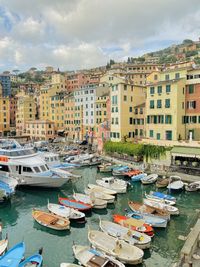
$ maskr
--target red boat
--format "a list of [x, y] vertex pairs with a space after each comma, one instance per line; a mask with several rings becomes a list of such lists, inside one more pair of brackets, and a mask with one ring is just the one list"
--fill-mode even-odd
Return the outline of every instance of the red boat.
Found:
[[125, 176], [131, 177], [139, 174], [142, 173], [140, 170], [131, 170], [129, 171], [124, 173]]
[[140, 220], [138, 220], [124, 216], [118, 214], [114, 214], [113, 217], [114, 222], [131, 229], [139, 232], [144, 233], [152, 237], [154, 236], [154, 232], [153, 228], [149, 225], [144, 223], [144, 221]]
[[82, 212], [86, 212], [91, 210], [92, 206], [89, 204], [84, 203], [80, 201], [77, 201], [73, 199], [59, 197], [59, 204], [63, 205], [64, 206], [78, 210]]

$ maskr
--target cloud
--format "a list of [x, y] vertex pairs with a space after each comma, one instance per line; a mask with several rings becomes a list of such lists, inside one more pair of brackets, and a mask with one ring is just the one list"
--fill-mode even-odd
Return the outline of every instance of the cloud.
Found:
[[128, 56], [135, 56], [140, 55], [144, 52], [162, 48], [173, 43], [179, 42], [186, 38], [197, 39], [199, 35], [200, 15], [200, 10], [198, 10], [199, 0], [170, 0], [166, 1], [156, 0], [67, 0], [19, 0], [0, 0], [0, 45], [1, 69], [7, 69], [16, 66], [21, 69], [29, 68], [31, 66], [42, 67], [45, 65], [54, 65], [63, 69], [74, 69], [87, 68], [105, 64], [111, 58], [118, 60], [122, 60]]

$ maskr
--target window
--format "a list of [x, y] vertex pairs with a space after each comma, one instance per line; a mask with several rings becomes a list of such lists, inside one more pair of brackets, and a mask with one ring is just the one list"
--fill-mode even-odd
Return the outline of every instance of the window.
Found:
[[124, 101], [127, 101], [127, 97], [128, 96], [124, 95]]
[[188, 89], [188, 93], [191, 94], [195, 93], [194, 92], [194, 85], [192, 84], [190, 85], [189, 85]]
[[119, 124], [118, 120], [118, 116], [116, 119], [115, 117], [115, 124], [118, 125]]
[[43, 166], [42, 164], [41, 169], [43, 172], [47, 170], [46, 169], [44, 165]]
[[169, 80], [170, 78], [169, 74], [166, 74], [165, 76], [165, 80]]
[[132, 112], [132, 107], [129, 107], [129, 112]]
[[166, 85], [166, 93], [170, 93], [171, 89], [171, 85]]
[[196, 101], [187, 101], [187, 109], [195, 109], [196, 107]]
[[180, 77], [180, 73], [175, 73], [175, 79], [179, 79]]
[[30, 172], [28, 173], [32, 172], [32, 169], [29, 167], [27, 167], [23, 166], [23, 172]]
[[150, 109], [154, 109], [154, 100], [150, 100]]
[[170, 99], [165, 99], [165, 108], [170, 108]]
[[127, 85], [124, 85], [124, 91], [128, 90], [127, 89]]
[[147, 124], [151, 123], [150, 122], [150, 116], [147, 116]]
[[150, 93], [151, 95], [154, 94], [154, 87], [150, 87]]
[[156, 75], [158, 74], [154, 75], [154, 80], [157, 80], [158, 79], [158, 75]]
[[140, 136], [143, 136], [143, 129], [140, 129]]
[[133, 118], [131, 118], [133, 117], [129, 118], [129, 124], [133, 124]]
[[138, 129], [135, 129], [135, 134], [137, 137], [138, 133]]
[[150, 130], [149, 132], [149, 136], [152, 137], [154, 136], [154, 134], [153, 130]]
[[165, 124], [172, 124], [172, 116], [170, 115], [165, 115]]
[[162, 101], [161, 100], [157, 100], [157, 108], [162, 108]]
[[4, 172], [9, 172], [9, 169], [7, 165], [0, 165], [0, 170]]
[[157, 133], [157, 140], [160, 140], [160, 133]]
[[162, 93], [162, 86], [158, 86], [157, 89], [157, 93], [160, 94]]
[[172, 140], [172, 131], [166, 131], [165, 134], [166, 140]]

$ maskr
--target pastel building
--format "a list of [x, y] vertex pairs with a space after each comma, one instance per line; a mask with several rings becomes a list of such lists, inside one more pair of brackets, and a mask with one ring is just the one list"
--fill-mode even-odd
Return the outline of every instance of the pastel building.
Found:
[[6, 97], [7, 96], [11, 96], [11, 85], [10, 74], [2, 73], [4, 74], [0, 74], [0, 83], [2, 86], [2, 96]]
[[54, 122], [52, 122], [48, 120], [43, 121], [41, 120], [35, 120], [33, 121], [26, 121], [25, 124], [25, 130], [26, 128], [25, 134], [29, 135], [32, 141], [33, 140], [45, 140], [47, 141], [54, 138], [55, 136], [55, 131]]

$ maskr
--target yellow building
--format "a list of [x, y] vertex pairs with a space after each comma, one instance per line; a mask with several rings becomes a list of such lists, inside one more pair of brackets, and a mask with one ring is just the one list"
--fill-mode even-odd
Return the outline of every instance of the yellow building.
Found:
[[25, 126], [26, 131], [25, 134], [31, 136], [29, 137], [33, 140], [46, 140], [53, 139], [55, 135], [55, 131], [54, 122], [49, 121], [49, 120], [44, 121], [40, 120], [36, 120], [34, 121], [26, 121]]
[[71, 94], [64, 97], [65, 113], [65, 135], [68, 140], [74, 140], [76, 136], [75, 121], [75, 100], [72, 92]]
[[9, 97], [2, 97], [0, 94], [0, 136], [3, 136], [7, 134], [10, 130], [10, 101]]
[[185, 87], [186, 81], [187, 67], [175, 68], [173, 66], [162, 71], [153, 72], [148, 76], [147, 81], [147, 87], [146, 110], [146, 137], [150, 139], [159, 140], [171, 140], [175, 141], [181, 139], [185, 139], [185, 127], [182, 121], [183, 117], [185, 113]]
[[16, 131], [17, 135], [23, 135], [26, 131], [25, 132], [26, 125], [24, 124], [28, 121], [35, 120], [36, 118], [36, 103], [35, 98], [33, 95], [29, 95], [22, 92], [17, 95], [17, 102], [16, 121]]
[[62, 92], [60, 92], [56, 94], [51, 96], [49, 100], [50, 105], [49, 108], [49, 119], [54, 122], [56, 131], [59, 132], [63, 132], [64, 134], [65, 128], [65, 110], [64, 97], [64, 93]]
[[134, 118], [134, 106], [144, 103], [145, 99], [145, 94], [146, 88], [143, 86], [136, 86], [128, 82], [125, 79], [119, 83], [113, 84], [111, 88], [110, 96], [111, 100], [111, 130], [110, 137], [112, 141], [119, 141], [124, 140], [133, 141], [135, 133], [134, 132], [134, 126], [133, 122]]

